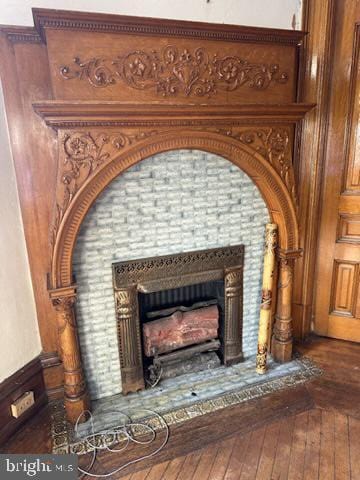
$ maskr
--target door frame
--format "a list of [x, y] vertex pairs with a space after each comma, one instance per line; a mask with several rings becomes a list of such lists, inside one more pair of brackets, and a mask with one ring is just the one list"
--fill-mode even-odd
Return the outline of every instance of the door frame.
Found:
[[297, 133], [297, 150], [294, 156], [294, 167], [298, 187], [299, 207], [300, 245], [304, 252], [302, 258], [298, 259], [295, 269], [293, 303], [294, 336], [304, 340], [314, 329], [314, 309], [315, 297], [314, 293], [316, 274], [316, 260], [318, 252], [318, 237], [321, 212], [321, 201], [327, 138], [329, 111], [329, 97], [328, 93], [333, 67], [333, 58], [336, 0], [303, 0], [302, 29], [308, 33], [304, 40], [300, 61], [298, 101], [316, 103], [317, 107], [308, 113]]

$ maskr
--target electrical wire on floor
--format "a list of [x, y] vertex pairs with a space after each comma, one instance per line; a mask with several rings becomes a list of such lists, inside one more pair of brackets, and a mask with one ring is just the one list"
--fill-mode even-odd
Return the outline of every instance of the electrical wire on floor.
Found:
[[149, 388], [154, 388], [160, 381], [162, 377], [163, 371], [162, 366], [158, 367], [158, 366], [153, 365], [149, 367], [150, 377], [149, 379], [146, 379], [146, 383], [151, 387]]
[[[130, 443], [134, 443], [140, 445], [150, 445], [157, 437], [155, 428], [145, 423], [137, 422], [133, 422], [130, 416], [122, 411], [108, 412], [115, 415], [119, 415], [123, 416], [125, 420], [123, 424], [101, 432], [95, 433], [93, 414], [87, 410], [80, 414], [76, 422], [74, 429], [76, 436], [78, 432], [79, 421], [84, 417], [89, 418], [91, 433], [84, 438], [82, 438], [93, 451], [91, 461], [86, 468], [77, 467], [80, 473], [80, 480], [87, 476], [95, 478], [107, 478], [117, 473], [131, 465], [152, 457], [159, 453], [165, 446], [169, 438], [169, 428], [164, 418], [158, 413], [148, 409], [136, 409], [149, 414], [149, 413], [157, 418], [161, 427], [159, 431], [165, 430], [165, 434], [164, 439], [159, 447], [149, 454], [137, 458], [128, 462], [109, 472], [101, 474], [96, 474], [91, 472], [93, 467], [99, 450], [105, 450], [114, 453], [120, 453], [126, 450]], [[100, 447], [96, 444], [96, 437], [99, 435], [113, 435], [119, 437], [124, 436], [125, 445], [119, 449], [113, 448], [106, 444]], [[150, 434], [150, 440], [140, 440], [135, 437], [133, 431], [140, 427], [146, 434]]]

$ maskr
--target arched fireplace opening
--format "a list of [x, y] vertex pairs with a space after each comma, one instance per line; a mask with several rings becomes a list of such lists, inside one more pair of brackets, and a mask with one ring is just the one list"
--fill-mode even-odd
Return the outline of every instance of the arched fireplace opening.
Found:
[[[117, 141], [118, 137], [101, 134], [76, 133], [72, 135], [60, 131], [67, 147], [60, 154], [60, 176], [62, 183], [58, 189], [58, 197], [62, 203], [57, 204], [52, 265], [50, 297], [57, 312], [65, 380], [65, 403], [69, 419], [75, 422], [82, 411], [89, 408], [89, 398], [81, 358], [75, 312], [76, 287], [73, 282], [72, 269], [73, 250], [81, 224], [95, 200], [116, 177], [145, 158], [164, 152], [186, 148], [210, 152], [222, 156], [244, 171], [258, 187], [266, 203], [272, 223], [277, 223], [279, 230], [279, 279], [276, 320], [272, 340], [272, 353], [274, 358], [281, 362], [291, 360], [292, 341], [291, 295], [293, 259], [299, 255], [298, 244], [298, 229], [294, 201], [295, 195], [293, 171], [291, 165], [291, 153], [288, 142], [290, 129], [260, 128], [256, 131], [247, 131], [241, 126], [238, 133], [226, 131], [184, 131], [178, 136], [176, 132], [152, 133], [136, 136], [137, 145], [126, 148]], [[89, 151], [98, 154], [97, 145], [94, 139], [100, 139], [102, 145], [107, 145], [110, 151], [101, 153], [106, 162], [94, 162], [94, 155], [87, 156]], [[267, 144], [268, 154], [259, 147], [259, 142]], [[75, 173], [79, 165], [84, 167], [79, 176]], [[125, 148], [124, 154], [118, 155], [118, 148]]]
[[243, 295], [242, 344], [244, 357], [256, 353], [259, 312], [261, 297], [261, 276], [265, 225], [269, 220], [269, 213], [259, 190], [250, 178], [239, 168], [221, 156], [198, 150], [181, 149], [158, 154], [140, 162], [115, 179], [104, 191], [93, 205], [82, 223], [73, 257], [73, 266], [78, 292], [76, 312], [83, 364], [91, 398], [96, 399], [116, 394], [122, 391], [112, 276], [112, 263], [150, 257], [155, 258], [160, 256], [242, 244], [245, 248]]

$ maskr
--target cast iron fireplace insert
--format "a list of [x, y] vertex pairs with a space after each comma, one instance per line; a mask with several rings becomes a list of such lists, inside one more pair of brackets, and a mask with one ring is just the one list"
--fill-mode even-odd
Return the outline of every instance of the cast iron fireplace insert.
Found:
[[146, 320], [146, 312], [153, 308], [190, 304], [197, 301], [217, 298], [220, 324], [219, 335], [220, 344], [218, 353], [224, 366], [240, 362], [243, 358], [242, 349], [242, 322], [244, 245], [231, 246], [121, 262], [112, 263], [118, 342], [123, 394], [139, 391], [145, 388], [145, 377], [146, 359], [144, 360], [142, 337], [142, 325]]

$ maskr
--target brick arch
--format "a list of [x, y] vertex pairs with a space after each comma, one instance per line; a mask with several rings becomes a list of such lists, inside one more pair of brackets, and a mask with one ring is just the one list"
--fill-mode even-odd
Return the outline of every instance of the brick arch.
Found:
[[185, 149], [196, 149], [219, 155], [235, 164], [247, 174], [255, 183], [263, 197], [269, 211], [271, 221], [279, 225], [279, 248], [284, 251], [298, 251], [299, 235], [295, 207], [287, 188], [279, 175], [270, 163], [262, 156], [232, 138], [211, 132], [188, 131], [160, 133], [140, 142], [132, 148], [114, 158], [83, 184], [66, 211], [58, 230], [53, 252], [53, 257], [51, 271], [51, 280], [52, 288], [69, 287], [72, 283], [72, 256], [80, 226], [90, 208], [97, 198], [116, 177], [137, 163], [156, 154], [172, 150]]

